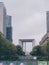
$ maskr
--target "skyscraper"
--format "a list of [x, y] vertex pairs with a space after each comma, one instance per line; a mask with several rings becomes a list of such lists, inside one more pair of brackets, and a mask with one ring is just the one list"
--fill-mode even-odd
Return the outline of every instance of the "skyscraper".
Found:
[[47, 22], [47, 32], [49, 32], [49, 11], [47, 11], [46, 14], [47, 20], [46, 18]]
[[10, 41], [12, 41], [12, 29], [11, 20], [11, 16], [7, 15], [6, 26], [6, 38]]
[[47, 44], [47, 40], [49, 40], [49, 11], [46, 11], [46, 18], [47, 30], [46, 34], [43, 36], [40, 42], [41, 47], [42, 46]]
[[0, 32], [4, 34], [5, 38], [6, 36], [6, 9], [3, 3], [4, 2], [0, 2]]

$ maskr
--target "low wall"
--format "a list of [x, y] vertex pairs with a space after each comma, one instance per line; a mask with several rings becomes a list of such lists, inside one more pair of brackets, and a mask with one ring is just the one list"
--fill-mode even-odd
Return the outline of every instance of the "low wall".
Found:
[[29, 61], [31, 62], [25, 61], [0, 61], [0, 65], [49, 65], [49, 61]]

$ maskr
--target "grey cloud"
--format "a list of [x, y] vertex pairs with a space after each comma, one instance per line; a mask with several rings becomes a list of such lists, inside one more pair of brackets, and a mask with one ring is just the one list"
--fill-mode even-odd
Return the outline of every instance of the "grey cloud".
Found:
[[45, 11], [49, 10], [49, 0], [10, 0], [6, 1], [8, 0], [3, 0], [5, 4], [7, 11], [8, 14], [12, 15], [12, 21], [13, 31], [13, 35], [14, 43], [17, 43], [17, 40], [20, 38], [34, 38], [38, 41], [36, 42], [39, 42], [39, 38], [40, 36], [40, 40], [45, 33], [46, 33], [46, 12]]

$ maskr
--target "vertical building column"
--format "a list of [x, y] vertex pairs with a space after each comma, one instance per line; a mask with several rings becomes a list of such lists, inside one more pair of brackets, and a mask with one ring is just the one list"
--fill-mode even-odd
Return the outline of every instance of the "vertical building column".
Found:
[[23, 49], [23, 42], [21, 40], [22, 44], [22, 51]]
[[26, 41], [25, 43], [25, 54], [26, 52]]
[[32, 49], [35, 45], [35, 41], [36, 40], [32, 41]]

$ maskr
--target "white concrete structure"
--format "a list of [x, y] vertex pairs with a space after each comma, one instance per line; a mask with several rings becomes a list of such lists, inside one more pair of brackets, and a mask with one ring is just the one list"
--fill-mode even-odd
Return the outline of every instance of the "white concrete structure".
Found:
[[[29, 51], [28, 53], [29, 50], [32, 51], [33, 47], [35, 46], [35, 39], [19, 39], [19, 44], [22, 48], [22, 50], [26, 53], [24, 54], [29, 55]], [[29, 47], [29, 45], [30, 45], [30, 46]], [[27, 50], [27, 48], [28, 48], [28, 49]], [[30, 50], [30, 49], [31, 49], [31, 50]]]
[[6, 9], [3, 3], [4, 2], [0, 2], [0, 32], [4, 34], [5, 37], [6, 35]]

